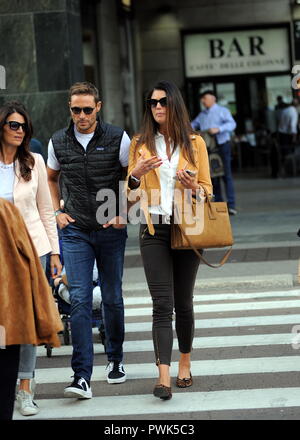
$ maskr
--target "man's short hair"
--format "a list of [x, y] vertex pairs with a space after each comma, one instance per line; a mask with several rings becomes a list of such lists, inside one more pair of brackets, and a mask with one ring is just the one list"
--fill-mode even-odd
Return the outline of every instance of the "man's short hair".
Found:
[[71, 101], [72, 96], [75, 95], [90, 95], [94, 96], [95, 101], [97, 104], [100, 100], [99, 92], [97, 88], [91, 83], [86, 81], [87, 82], [78, 82], [72, 85], [69, 91], [69, 101]]
[[202, 99], [205, 95], [209, 94], [213, 96], [217, 99], [217, 97], [216, 93], [212, 90], [207, 90], [203, 91], [200, 95], [200, 99]]

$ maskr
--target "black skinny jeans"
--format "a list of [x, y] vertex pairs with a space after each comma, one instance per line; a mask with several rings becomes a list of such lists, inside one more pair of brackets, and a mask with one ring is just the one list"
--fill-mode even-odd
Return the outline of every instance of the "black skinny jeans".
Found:
[[1, 380], [0, 393], [0, 420], [11, 420], [13, 415], [14, 404], [15, 398], [15, 391], [18, 373], [19, 361], [20, 345], [11, 345], [13, 346], [8, 346], [4, 349], [0, 349], [0, 376]]
[[171, 226], [166, 224], [155, 224], [155, 236], [149, 235], [147, 225], [142, 224], [140, 230], [140, 245], [145, 274], [153, 303], [153, 322], [152, 331], [153, 341], [157, 365], [162, 364], [170, 365], [172, 352], [173, 341], [172, 320], [173, 311], [175, 308], [176, 320], [176, 330], [180, 353], [191, 353], [194, 331], [193, 294], [196, 276], [199, 264], [199, 259], [193, 250], [172, 250], [170, 244], [171, 240], [170, 236]]

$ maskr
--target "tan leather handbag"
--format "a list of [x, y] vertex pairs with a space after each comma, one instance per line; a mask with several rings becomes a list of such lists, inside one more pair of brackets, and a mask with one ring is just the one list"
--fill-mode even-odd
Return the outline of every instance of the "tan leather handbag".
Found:
[[221, 267], [227, 260], [233, 248], [228, 250], [218, 265], [212, 265], [203, 257], [199, 251], [206, 248], [220, 248], [233, 245], [233, 239], [227, 204], [226, 202], [212, 202], [209, 198], [207, 191], [205, 190], [206, 197], [204, 201], [191, 202], [186, 210], [179, 211], [178, 204], [174, 203], [174, 214], [173, 223], [171, 227], [171, 245], [172, 249], [193, 249], [201, 261], [211, 267], [216, 268]]

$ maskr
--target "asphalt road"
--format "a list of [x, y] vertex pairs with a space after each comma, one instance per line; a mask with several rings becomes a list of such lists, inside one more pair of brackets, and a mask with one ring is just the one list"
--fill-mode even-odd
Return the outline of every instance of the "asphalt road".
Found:
[[[152, 390], [157, 378], [151, 336], [151, 305], [139, 254], [137, 239], [137, 226], [129, 225], [123, 288], [125, 301], [126, 331], [124, 347], [124, 362], [128, 381], [119, 385], [109, 385], [106, 381], [106, 355], [99, 341], [97, 329], [94, 329], [95, 365], [91, 384], [94, 397], [86, 402], [63, 398], [63, 388], [71, 382], [72, 371], [70, 367], [71, 345], [54, 349], [51, 358], [47, 358], [45, 349], [39, 346], [36, 376], [37, 386], [35, 399], [40, 408], [39, 415], [25, 419], [73, 420], [123, 420], [125, 424], [132, 420], [164, 421], [169, 420], [255, 420], [266, 419], [283, 420], [300, 419], [300, 340], [297, 336], [300, 328], [300, 290], [298, 282], [299, 240], [296, 234], [300, 224], [299, 197], [300, 179], [273, 179], [236, 179], [238, 216], [232, 217], [232, 225], [236, 243], [231, 259], [223, 268], [216, 270], [201, 265], [196, 282], [194, 308], [196, 321], [192, 368], [194, 383], [192, 388], [182, 390], [175, 387], [178, 353], [175, 332], [172, 365], [173, 399], [165, 402], [153, 398]], [[219, 256], [209, 251], [207, 256], [213, 260]], [[14, 419], [24, 419], [15, 409]]]
[[[72, 371], [70, 367], [71, 345], [54, 349], [51, 358], [47, 358], [45, 349], [39, 346], [36, 376], [37, 385], [35, 399], [40, 409], [39, 414], [26, 419], [72, 419], [113, 420], [141, 419], [148, 420], [166, 420], [243, 419], [300, 419], [300, 355], [297, 334], [300, 328], [300, 289], [220, 293], [195, 293], [195, 317], [196, 321], [192, 369], [194, 384], [192, 388], [184, 390], [176, 388], [175, 383], [178, 354], [176, 337], [172, 361], [173, 397], [171, 401], [163, 402], [153, 397], [152, 390], [156, 380], [156, 373], [151, 336], [151, 306], [148, 295], [125, 297], [126, 311], [126, 339], [124, 345], [124, 362], [128, 378], [124, 384], [108, 385], [105, 370], [107, 362], [103, 347], [98, 341], [98, 329], [94, 329], [95, 364], [92, 381], [93, 399], [84, 401], [63, 398], [63, 388], [71, 382]], [[16, 410], [13, 419], [24, 419]]]

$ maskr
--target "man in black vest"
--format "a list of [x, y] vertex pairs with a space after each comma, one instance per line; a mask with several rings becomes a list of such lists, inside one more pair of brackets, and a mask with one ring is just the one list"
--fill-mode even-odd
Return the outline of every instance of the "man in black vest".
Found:
[[[90, 384], [93, 362], [92, 318], [93, 266], [96, 259], [100, 279], [105, 321], [105, 327], [107, 346], [108, 366], [107, 383], [122, 383], [127, 379], [122, 362], [123, 358], [124, 324], [124, 308], [122, 294], [122, 281], [125, 245], [127, 236], [125, 216], [119, 211], [119, 182], [126, 176], [130, 139], [122, 129], [103, 122], [98, 116], [101, 106], [98, 90], [90, 82], [75, 83], [70, 89], [69, 103], [72, 120], [69, 126], [55, 133], [49, 142], [48, 151], [48, 179], [58, 226], [61, 230], [63, 255], [70, 292], [71, 306], [71, 326], [73, 350], [72, 365], [74, 372], [74, 382], [64, 390], [64, 397], [91, 398], [92, 394]], [[65, 207], [61, 209], [61, 199]]]

